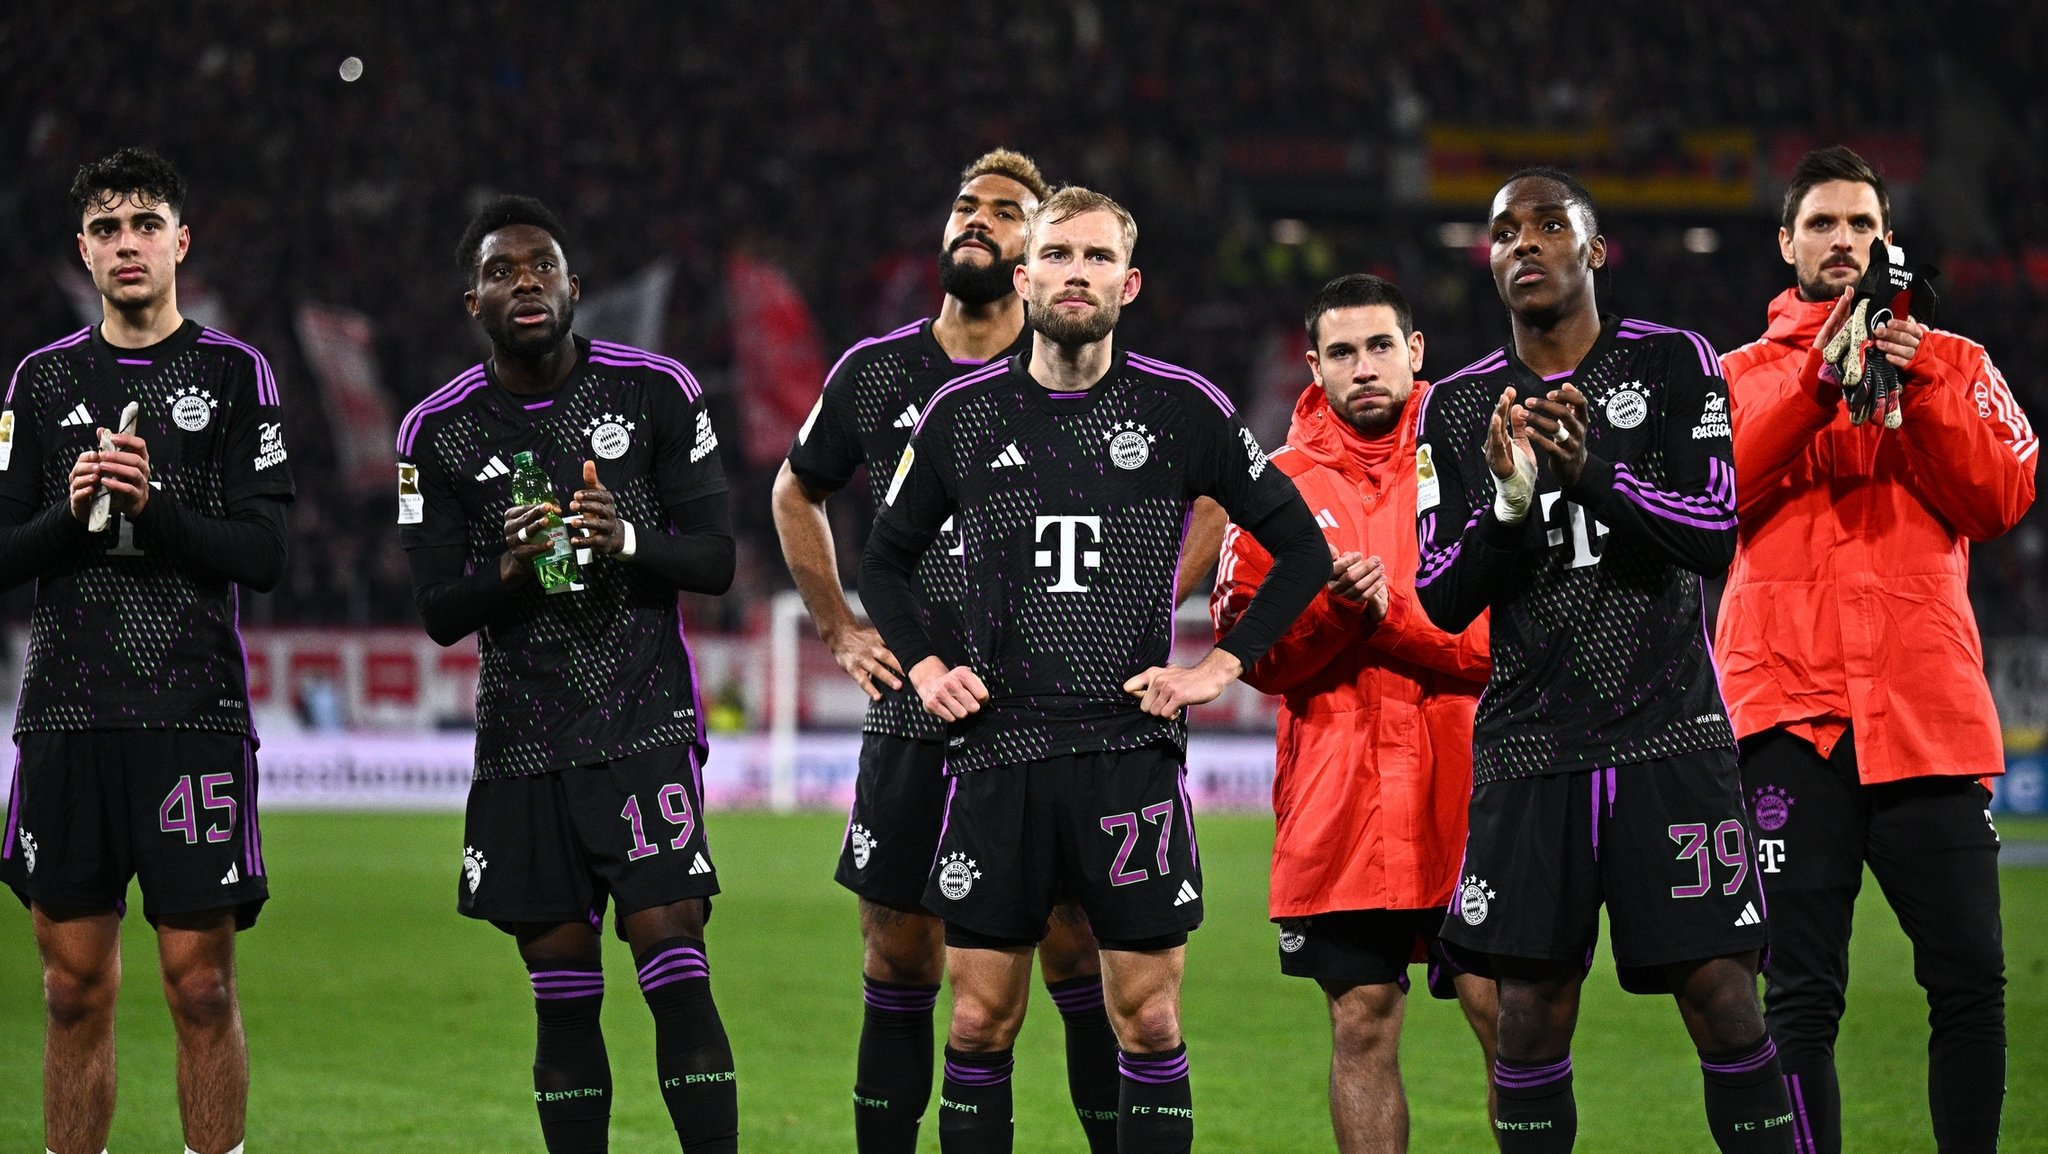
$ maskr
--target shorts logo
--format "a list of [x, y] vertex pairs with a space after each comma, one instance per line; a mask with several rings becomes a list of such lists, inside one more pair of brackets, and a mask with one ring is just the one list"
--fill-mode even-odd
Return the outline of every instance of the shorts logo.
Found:
[[631, 445], [630, 434], [636, 426], [619, 415], [604, 412], [593, 419], [585, 428], [592, 450], [598, 457], [608, 460], [615, 460], [625, 455]]
[[943, 857], [938, 873], [938, 886], [943, 896], [950, 900], [958, 900], [965, 897], [973, 887], [973, 882], [981, 877], [977, 862], [959, 851]]
[[190, 385], [175, 391], [165, 402], [170, 405], [173, 420], [177, 427], [189, 433], [200, 432], [209, 426], [212, 414], [218, 403], [209, 392], [196, 385]]
[[1121, 469], [1134, 470], [1143, 466], [1149, 459], [1150, 446], [1156, 442], [1156, 435], [1150, 434], [1145, 425], [1134, 421], [1119, 422], [1112, 426], [1109, 441], [1109, 454], [1113, 463]]
[[1284, 925], [1279, 932], [1279, 946], [1281, 951], [1286, 954], [1293, 954], [1298, 952], [1307, 944], [1305, 935]]
[[856, 823], [850, 827], [849, 840], [855, 866], [859, 869], [865, 869], [868, 865], [873, 851], [879, 847], [880, 843], [864, 826]]
[[1473, 876], [1467, 878], [1461, 887], [1457, 898], [1459, 914], [1468, 925], [1477, 926], [1484, 922], [1490, 912], [1490, 902], [1498, 895], [1483, 879]]
[[1606, 415], [1608, 423], [1616, 429], [1630, 429], [1641, 425], [1647, 416], [1648, 406], [1645, 394], [1640, 390], [1642, 382], [1630, 382], [1606, 400]]
[[1762, 830], [1774, 832], [1784, 827], [1789, 819], [1791, 806], [1796, 802], [1782, 789], [1768, 785], [1755, 790], [1752, 797], [1752, 810], [1756, 823]]
[[35, 837], [25, 828], [18, 831], [18, 839], [22, 849], [26, 872], [32, 874], [36, 868], [37, 858], [37, 843]]
[[484, 856], [472, 847], [465, 847], [463, 859], [463, 871], [470, 894], [474, 895], [479, 887], [482, 873], [488, 863]]

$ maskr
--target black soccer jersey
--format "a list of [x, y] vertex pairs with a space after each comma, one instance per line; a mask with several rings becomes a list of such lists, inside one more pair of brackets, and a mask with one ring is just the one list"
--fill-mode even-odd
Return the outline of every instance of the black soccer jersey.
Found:
[[[890, 478], [913, 429], [934, 391], [947, 381], [984, 362], [951, 360], [932, 332], [932, 322], [928, 318], [851, 346], [828, 375], [821, 396], [787, 456], [792, 472], [813, 489], [834, 492], [843, 488], [862, 464], [877, 486]], [[958, 606], [964, 593], [957, 535], [949, 522], [917, 564], [915, 578], [926, 628], [950, 665], [961, 660]], [[882, 698], [869, 704], [862, 729], [900, 737], [938, 740], [944, 733], [944, 723], [926, 711], [909, 684], [893, 692], [877, 681]], [[1026, 328], [1004, 356], [1012, 355], [1030, 339]]]
[[[125, 349], [106, 344], [95, 325], [29, 354], [14, 373], [0, 418], [0, 497], [36, 513], [68, 502], [69, 475], [80, 454], [97, 448], [97, 428], [116, 429], [129, 401], [139, 403], [136, 432], [148, 445], [152, 486], [187, 512], [225, 519], [231, 503], [262, 494], [288, 500], [293, 493], [276, 379], [262, 353], [237, 339], [189, 320], [169, 338], [145, 349]], [[138, 536], [129, 519], [117, 514], [109, 527], [42, 572], [35, 595], [16, 731], [177, 727], [251, 734], [244, 653], [237, 628], [238, 594], [233, 583], [195, 571]]]
[[[1224, 393], [1195, 373], [1134, 354], [1117, 353], [1105, 378], [1083, 393], [1049, 392], [1028, 375], [1027, 351], [950, 382], [934, 394], [895, 473], [874, 535], [899, 550], [923, 551], [950, 516], [958, 524], [965, 591], [961, 606], [968, 661], [992, 695], [980, 712], [948, 728], [948, 772], [962, 772], [1085, 752], [1133, 748], [1164, 740], [1185, 745], [1185, 719], [1147, 715], [1122, 687], [1131, 676], [1168, 659], [1176, 571], [1194, 497], [1212, 496], [1241, 524], [1256, 523], [1297, 497], [1292, 484], [1268, 460]], [[934, 651], [926, 638], [884, 633], [906, 669]]]
[[[498, 385], [487, 365], [477, 365], [428, 397], [402, 421], [398, 440], [401, 543], [407, 550], [463, 545], [471, 572], [499, 565], [515, 453], [528, 450], [551, 478], [563, 507], [582, 484], [582, 462], [595, 461], [600, 482], [613, 492], [618, 513], [642, 536], [665, 531], [672, 506], [727, 489], [700, 384], [680, 362], [631, 347], [577, 337], [578, 362], [567, 381], [548, 395], [517, 395]], [[583, 568], [580, 591], [546, 595], [534, 581], [521, 585], [514, 604], [480, 631], [476, 771], [479, 778], [516, 776], [608, 761], [660, 746], [701, 742], [701, 696], [680, 624], [675, 589], [629, 563], [601, 555]]]
[[[1725, 572], [1735, 544], [1736, 508], [1726, 389], [1713, 348], [1695, 333], [1608, 316], [1596, 343], [1569, 378], [1540, 379], [1505, 348], [1436, 383], [1426, 399], [1418, 433], [1419, 599], [1438, 626], [1455, 632], [1490, 607], [1493, 670], [1475, 721], [1474, 782], [1619, 765], [1734, 743], [1705, 631], [1701, 576]], [[1492, 511], [1494, 488], [1484, 451], [1489, 418], [1504, 387], [1524, 398], [1560, 387], [1568, 379], [1586, 396], [1589, 412], [1588, 459], [1578, 483], [1562, 490], [1541, 450], [1534, 506], [1518, 525], [1501, 524]]]

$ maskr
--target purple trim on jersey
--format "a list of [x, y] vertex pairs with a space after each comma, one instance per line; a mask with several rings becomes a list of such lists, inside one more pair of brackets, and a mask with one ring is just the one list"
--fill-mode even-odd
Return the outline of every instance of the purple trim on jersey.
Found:
[[1505, 1088], [1531, 1088], [1551, 1084], [1570, 1076], [1572, 1072], [1572, 1059], [1568, 1056], [1558, 1062], [1540, 1066], [1511, 1066], [1503, 1060], [1495, 1060], [1494, 1079], [1496, 1085]]
[[1733, 470], [1717, 458], [1709, 458], [1707, 495], [1695, 497], [1655, 488], [1637, 478], [1625, 463], [1615, 463], [1615, 490], [1651, 514], [1692, 527], [1713, 530], [1734, 528], [1737, 522]]
[[257, 403], [275, 406], [280, 403], [280, 396], [274, 375], [268, 361], [259, 350], [223, 332], [206, 328], [198, 338], [198, 343], [232, 348], [248, 353], [254, 360], [257, 372]]
[[1471, 515], [1461, 532], [1459, 539], [1442, 551], [1434, 551], [1435, 513], [1429, 514], [1423, 526], [1421, 537], [1424, 556], [1414, 583], [1418, 588], [1430, 584], [1455, 561], [1461, 550], [1464, 534], [1470, 532], [1490, 506], [1483, 506]]
[[1084, 390], [1079, 392], [1049, 392], [1048, 395], [1052, 398], [1058, 400], [1072, 400], [1082, 398], [1087, 396], [1088, 392]]
[[644, 993], [681, 981], [697, 979], [708, 979], [708, 963], [702, 951], [696, 948], [680, 946], [661, 951], [640, 965], [638, 971], [639, 985]]
[[1798, 1074], [1784, 1076], [1797, 1120], [1794, 1133], [1795, 1145], [1795, 1154], [1818, 1154], [1818, 1146], [1813, 1136], [1811, 1123], [1803, 1099], [1803, 1091]]
[[1777, 1051], [1774, 1043], [1767, 1035], [1760, 1046], [1749, 1056], [1730, 1063], [1717, 1063], [1701, 1061], [1700, 1065], [1703, 1071], [1710, 1073], [1727, 1074], [1751, 1073], [1764, 1067], [1777, 1058]]
[[589, 361], [614, 367], [645, 367], [664, 372], [676, 379], [688, 399], [695, 400], [702, 396], [702, 387], [688, 368], [678, 360], [631, 346], [604, 341], [592, 341]]
[[601, 997], [604, 992], [604, 979], [602, 970], [562, 969], [560, 970], [530, 971], [530, 984], [533, 995], [537, 1000], [563, 1000], [590, 997]]
[[23, 783], [20, 768], [21, 756], [18, 745], [15, 762], [4, 834], [4, 840], [0, 840], [0, 860], [11, 860], [16, 842]]
[[483, 365], [479, 364], [461, 374], [421, 401], [401, 421], [396, 446], [397, 454], [402, 457], [410, 457], [420, 427], [427, 416], [455, 406], [478, 389], [488, 384], [488, 378]]
[[555, 402], [553, 398], [545, 401], [522, 405], [522, 408], [527, 411], [533, 411], [551, 407]]
[[930, 1013], [935, 1006], [939, 991], [937, 987], [926, 989], [904, 989], [878, 988], [870, 981], [864, 983], [864, 1005], [875, 1009], [897, 1013]]
[[247, 875], [251, 877], [262, 876], [264, 872], [260, 844], [260, 831], [257, 800], [257, 775], [253, 743], [244, 738], [243, 813], [244, 864]]
[[1133, 1082], [1151, 1085], [1169, 1084], [1187, 1078], [1189, 1073], [1189, 1060], [1185, 1051], [1174, 1055], [1147, 1055], [1131, 1054], [1118, 1050], [1118, 1066], [1121, 1076]]
[[979, 1087], [997, 1085], [1010, 1081], [1014, 1067], [1014, 1059], [1007, 1059], [999, 1066], [973, 1066], [957, 1063], [949, 1058], [944, 1065], [944, 1079], [959, 1085]]
[[1553, 374], [1541, 375], [1540, 379], [1547, 382], [1569, 378], [1575, 374], [1578, 369], [1574, 368]]
[[989, 362], [985, 359], [966, 358], [948, 357], [952, 364], [960, 366], [965, 366], [976, 367], [985, 365]]
[[[921, 319], [879, 336], [862, 339], [846, 349], [825, 376], [828, 382], [852, 355], [862, 349], [915, 335], [926, 321]], [[983, 364], [986, 362], [972, 362], [976, 364]]]
[[1157, 375], [1190, 383], [1206, 394], [1222, 411], [1225, 416], [1234, 416], [1236, 412], [1235, 406], [1223, 391], [1205, 378], [1190, 370], [1135, 353], [1127, 353], [1127, 363]]
[[1508, 362], [1505, 348], [1501, 348], [1436, 381], [1434, 385], [1441, 385], [1462, 377], [1492, 372], [1505, 367]]
[[938, 387], [927, 400], [912, 431], [913, 438], [920, 432], [924, 423], [935, 409], [939, 400], [951, 392], [994, 378], [1008, 369], [1008, 359], [998, 359], [982, 368], [950, 380]]
[[1097, 977], [1085, 985], [1077, 985], [1062, 989], [1047, 989], [1062, 1015], [1102, 1009], [1104, 1005], [1101, 981]]
[[959, 781], [958, 774], [949, 779], [945, 805], [942, 815], [942, 823], [936, 843], [932, 869], [936, 869], [950, 823], [951, 812]]
[[5, 403], [11, 404], [13, 399], [20, 370], [30, 360], [42, 354], [68, 348], [90, 339], [94, 329], [89, 326], [80, 331], [32, 351], [19, 363], [12, 377], [5, 398]]
[[679, 612], [677, 618], [679, 644], [684, 654], [690, 678], [693, 716], [693, 740], [691, 744], [691, 761], [697, 793], [698, 804], [702, 806], [704, 796], [701, 769], [701, 761], [708, 756], [708, 737], [702, 692], [702, 686], [694, 656]]
[[1177, 773], [1176, 789], [1180, 802], [1192, 864], [1199, 869], [1199, 850], [1192, 818], [1192, 803], [1186, 784], [1186, 768], [1184, 763]]
[[1712, 379], [1721, 377], [1718, 359], [1710, 343], [1698, 333], [1640, 320], [1623, 319], [1616, 334], [1622, 339], [1638, 340], [1646, 336], [1676, 334], [1684, 337], [1692, 343], [1701, 360], [1703, 373]]
[[153, 364], [153, 360], [133, 358], [116, 358], [117, 363], [122, 365], [139, 366], [147, 367]]

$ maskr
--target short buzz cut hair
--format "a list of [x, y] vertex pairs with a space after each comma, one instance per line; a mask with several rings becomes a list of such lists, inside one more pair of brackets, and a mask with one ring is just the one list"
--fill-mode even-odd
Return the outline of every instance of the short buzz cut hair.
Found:
[[964, 168], [959, 177], [962, 186], [981, 176], [994, 175], [1011, 179], [1025, 188], [1039, 201], [1045, 200], [1050, 190], [1037, 165], [1029, 156], [1009, 149], [999, 148], [987, 152]]
[[68, 191], [76, 214], [81, 218], [88, 212], [110, 208], [125, 196], [139, 207], [163, 204], [168, 206], [174, 218], [180, 218], [187, 193], [187, 183], [170, 162], [149, 148], [130, 146], [79, 167]]
[[1804, 198], [1816, 185], [1838, 181], [1861, 183], [1871, 186], [1877, 197], [1880, 209], [1880, 229], [1890, 230], [1890, 204], [1883, 176], [1867, 161], [1845, 145], [1833, 145], [1809, 151], [1798, 162], [1786, 191], [1780, 224], [1789, 235], [1794, 229], [1799, 209]]
[[1312, 298], [1306, 310], [1305, 322], [1312, 350], [1320, 349], [1319, 322], [1325, 313], [1337, 309], [1355, 307], [1386, 306], [1394, 313], [1399, 328], [1404, 338], [1414, 332], [1412, 312], [1404, 293], [1393, 282], [1372, 274], [1353, 273], [1340, 276], [1326, 283]]
[[1586, 213], [1591, 233], [1597, 236], [1600, 232], [1598, 206], [1593, 196], [1583, 183], [1566, 171], [1551, 165], [1536, 165], [1522, 168], [1512, 173], [1501, 185], [1502, 190], [1521, 179], [1544, 179], [1556, 183], [1565, 189], [1568, 195], [1568, 202], [1580, 205]]
[[459, 271], [466, 281], [473, 281], [478, 269], [482, 242], [490, 234], [504, 228], [520, 225], [537, 227], [549, 234], [559, 246], [566, 248], [565, 231], [558, 217], [537, 198], [523, 195], [503, 195], [488, 201], [471, 219], [460, 240], [455, 254]]
[[1131, 214], [1110, 196], [1076, 185], [1070, 185], [1060, 189], [1041, 201], [1029, 219], [1026, 241], [1027, 258], [1038, 232], [1047, 224], [1057, 224], [1087, 212], [1106, 211], [1117, 217], [1125, 246], [1124, 259], [1127, 265], [1132, 258], [1137, 238], [1137, 225]]

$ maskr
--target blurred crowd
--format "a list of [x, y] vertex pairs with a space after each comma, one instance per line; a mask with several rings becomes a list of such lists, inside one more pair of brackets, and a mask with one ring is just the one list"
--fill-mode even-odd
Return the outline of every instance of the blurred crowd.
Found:
[[[0, 13], [0, 258], [0, 356], [10, 361], [78, 324], [67, 183], [80, 161], [130, 142], [157, 146], [187, 173], [194, 244], [183, 283], [208, 296], [231, 332], [268, 350], [284, 384], [299, 496], [292, 576], [248, 612], [259, 623], [407, 624], [413, 614], [389, 487], [349, 486], [291, 319], [297, 301], [346, 306], [376, 322], [376, 359], [395, 414], [480, 358], [451, 250], [474, 204], [493, 191], [528, 191], [552, 202], [569, 222], [571, 263], [589, 293], [665, 258], [677, 269], [658, 346], [696, 369], [713, 394], [745, 539], [735, 594], [692, 611], [729, 628], [757, 623], [768, 594], [787, 585], [765, 507], [775, 462], [743, 457], [730, 372], [738, 343], [725, 290], [726, 261], [738, 252], [783, 268], [814, 315], [828, 362], [848, 343], [934, 309], [938, 231], [961, 164], [998, 143], [1031, 152], [1055, 182], [1086, 183], [1120, 197], [1139, 218], [1145, 294], [1125, 316], [1130, 344], [1200, 370], [1236, 394], [1272, 438], [1301, 384], [1299, 307], [1328, 275], [1367, 268], [1407, 285], [1430, 346], [1425, 375], [1444, 373], [1500, 344], [1506, 328], [1482, 258], [1444, 226], [1477, 222], [1481, 209], [1390, 195], [1396, 169], [1436, 125], [1603, 132], [1607, 171], [1675, 171], [1684, 135], [1713, 128], [1816, 143], [1878, 135], [1922, 160], [1895, 206], [1901, 238], [1951, 271], [1943, 323], [1986, 343], [2035, 419], [2048, 418], [2048, 327], [2037, 322], [2048, 287], [2047, 107], [2025, 78], [2048, 48], [2048, 5], [1994, 3], [1874, 14], [1866, 4], [1680, 6], [1632, 0], [1582, 10], [1544, 0], [1290, 0], [1089, 0], [1006, 6], [878, 0], [814, 0], [797, 8], [722, 0], [297, 4], [282, 0], [13, 2]], [[1608, 308], [1700, 330], [1725, 350], [1760, 334], [1767, 300], [1788, 284], [1766, 191], [1742, 212], [1609, 211], [1615, 265], [1600, 287]], [[1988, 632], [2048, 633], [2048, 516], [1976, 551], [1980, 619]], [[1246, 164], [1263, 141], [1330, 152], [1327, 166]], [[849, 576], [863, 510], [846, 500], [838, 511]], [[353, 55], [363, 72], [351, 83], [337, 69]]]

